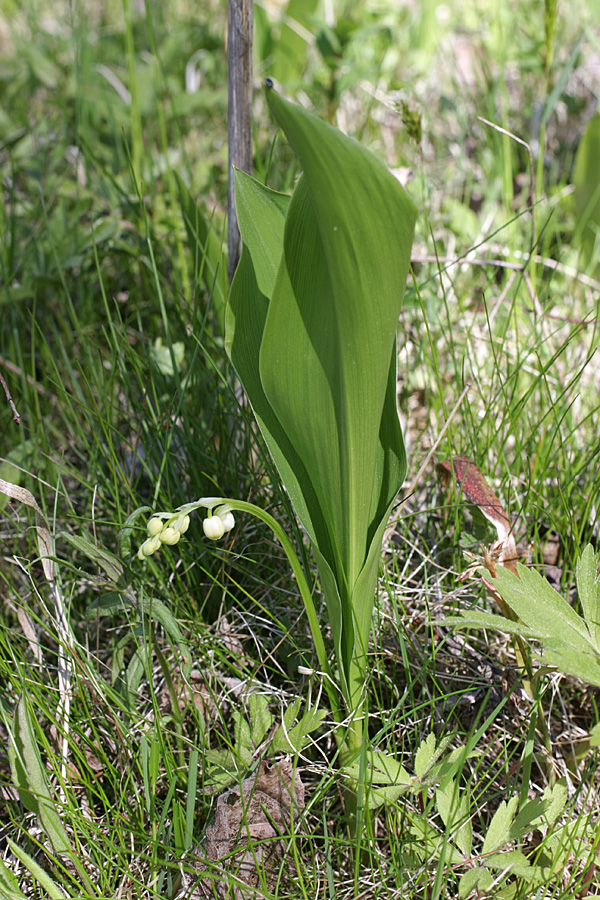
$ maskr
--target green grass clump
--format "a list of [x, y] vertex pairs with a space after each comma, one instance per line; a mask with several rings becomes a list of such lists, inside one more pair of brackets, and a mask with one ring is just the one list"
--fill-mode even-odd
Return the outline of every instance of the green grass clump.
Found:
[[[175, 897], [224, 787], [243, 781], [263, 757], [290, 751], [281, 734], [303, 735], [293, 756], [306, 788], [300, 827], [290, 825], [276, 895], [381, 898], [581, 897], [597, 894], [597, 752], [587, 738], [598, 717], [596, 690], [552, 670], [539, 672], [535, 704], [524, 693], [512, 643], [492, 632], [454, 632], [443, 623], [447, 613], [494, 605], [478, 581], [459, 581], [465, 547], [478, 551], [479, 534], [459, 493], [442, 492], [432, 463], [412, 482], [465, 387], [469, 387], [436, 448], [439, 461], [463, 452], [477, 463], [510, 516], [519, 552], [578, 610], [574, 566], [587, 542], [598, 548], [600, 400], [597, 355], [600, 287], [577, 242], [578, 212], [571, 199], [575, 153], [593, 107], [588, 74], [594, 50], [591, 8], [571, 17], [551, 4], [380, 5], [362, 11], [291, 2], [287, 19], [257, 5], [256, 75], [277, 77], [284, 91], [366, 144], [403, 178], [420, 209], [410, 282], [400, 322], [398, 399], [410, 451], [405, 503], [386, 532], [369, 660], [365, 754], [387, 753], [406, 771], [406, 785], [366, 814], [379, 785], [364, 788], [361, 831], [350, 839], [336, 767], [334, 730], [297, 586], [283, 552], [261, 523], [242, 515], [221, 545], [206, 541], [197, 517], [180, 543], [142, 564], [135, 559], [149, 515], [207, 496], [236, 497], [263, 507], [283, 524], [299, 552], [322, 622], [325, 614], [307, 546], [224, 350], [226, 165], [226, 13], [224, 5], [56, 6], [3, 3], [0, 31], [0, 370], [21, 422], [6, 401], [0, 405], [0, 480], [32, 492], [53, 539], [54, 581], [40, 563], [39, 520], [29, 502], [0, 495], [0, 896]], [[291, 191], [297, 174], [289, 149], [274, 133], [258, 90], [255, 105], [255, 171], [271, 188]], [[21, 777], [38, 779], [32, 794], [15, 777], [15, 726], [22, 742]]]

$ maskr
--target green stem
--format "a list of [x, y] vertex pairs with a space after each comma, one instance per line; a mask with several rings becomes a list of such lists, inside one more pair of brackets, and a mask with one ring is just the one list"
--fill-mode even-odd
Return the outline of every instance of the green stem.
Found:
[[334, 718], [339, 723], [342, 719], [337, 690], [329, 664], [325, 647], [311, 593], [300, 563], [291, 543], [281, 525], [269, 514], [259, 507], [248, 502], [223, 498], [215, 500], [214, 506], [226, 505], [233, 510], [252, 514], [269, 526], [279, 541], [290, 563], [302, 597], [310, 628], [320, 668], [325, 678], [325, 687], [329, 700]]

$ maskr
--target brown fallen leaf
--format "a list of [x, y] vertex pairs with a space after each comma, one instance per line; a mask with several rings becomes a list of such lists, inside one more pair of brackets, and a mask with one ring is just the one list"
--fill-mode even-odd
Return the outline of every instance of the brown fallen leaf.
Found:
[[458, 490], [470, 504], [476, 506], [487, 520], [496, 528], [498, 539], [490, 548], [485, 548], [482, 559], [477, 562], [479, 566], [484, 565], [494, 578], [496, 574], [496, 563], [500, 563], [517, 575], [516, 564], [518, 557], [517, 549], [511, 523], [500, 501], [474, 462], [464, 455], [456, 455], [451, 461], [444, 461], [437, 466], [444, 487], [449, 488], [453, 476]]
[[272, 764], [262, 761], [256, 774], [218, 797], [214, 819], [208, 827], [204, 841], [193, 853], [183, 861], [186, 869], [192, 868], [204, 873], [198, 877], [188, 872], [182, 872], [181, 889], [177, 895], [177, 900], [244, 900], [264, 895], [264, 888], [272, 892], [277, 886], [286, 846], [283, 836], [289, 833], [292, 814], [295, 822], [304, 805], [304, 788], [299, 774], [288, 760]]

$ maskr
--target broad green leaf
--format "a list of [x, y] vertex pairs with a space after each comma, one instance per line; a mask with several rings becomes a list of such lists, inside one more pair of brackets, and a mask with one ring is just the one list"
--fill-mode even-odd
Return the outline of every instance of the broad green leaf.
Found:
[[[383, 460], [379, 438], [400, 306], [407, 276], [416, 208], [399, 183], [371, 153], [319, 119], [268, 91], [266, 101], [300, 161], [305, 173], [296, 188], [286, 217], [284, 252], [267, 315], [260, 356], [260, 371], [266, 396], [307, 469], [333, 535], [350, 592], [365, 562], [369, 532], [380, 525], [372, 522], [373, 511], [380, 505], [379, 486]], [[404, 461], [404, 449], [398, 428], [394, 454]]]
[[116, 584], [122, 576], [124, 571], [124, 565], [115, 555], [101, 548], [84, 536], [73, 534], [66, 532], [61, 532], [59, 536], [68, 542], [77, 550], [87, 557], [93, 563], [103, 569], [109, 580]]
[[495, 813], [489, 826], [484, 842], [482, 853], [487, 854], [499, 849], [506, 845], [510, 839], [510, 830], [517, 812], [519, 803], [519, 798], [515, 796], [508, 801], [502, 801]]
[[[38, 883], [52, 900], [63, 900], [69, 896], [52, 880], [48, 874], [37, 862], [9, 837], [6, 839], [11, 850]], [[18, 889], [11, 892], [6, 892], [2, 883], [2, 874], [0, 870], [0, 897], [12, 900], [12, 898], [23, 898], [26, 896]], [[0, 869], [5, 866], [0, 860]]]
[[55, 852], [68, 854], [72, 853], [70, 842], [54, 801], [51, 796], [46, 774], [41, 758], [25, 696], [21, 694], [15, 713], [8, 748], [8, 752], [13, 780], [22, 801], [29, 810], [35, 813]]
[[576, 576], [579, 599], [590, 635], [595, 648], [600, 652], [600, 577], [598, 573], [599, 558], [589, 543], [584, 549], [582, 554], [576, 565]]
[[596, 113], [590, 120], [577, 150], [573, 177], [576, 224], [574, 239], [579, 242], [582, 248], [584, 261], [586, 265], [594, 258], [598, 259], [596, 248], [598, 247], [600, 226], [600, 113]]
[[590, 747], [600, 747], [600, 724], [596, 724], [590, 731]]
[[290, 203], [240, 173], [236, 174], [236, 200], [243, 243], [242, 257], [231, 291], [227, 317], [227, 348], [297, 513], [313, 544], [328, 609], [344, 695], [353, 710], [360, 702], [383, 528], [406, 470], [406, 457], [395, 404], [395, 332], [407, 275], [416, 210], [408, 195], [381, 163], [366, 150], [320, 120], [269, 91], [267, 99], [272, 113], [286, 134], [304, 170]]

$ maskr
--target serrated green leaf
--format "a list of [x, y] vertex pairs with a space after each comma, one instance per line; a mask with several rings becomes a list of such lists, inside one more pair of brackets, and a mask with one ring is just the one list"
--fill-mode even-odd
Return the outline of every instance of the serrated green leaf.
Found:
[[600, 578], [598, 574], [599, 556], [595, 554], [592, 546], [588, 544], [584, 549], [582, 554], [576, 565], [576, 576], [579, 599], [590, 635], [595, 648], [600, 652]]
[[499, 849], [506, 845], [510, 839], [510, 829], [518, 809], [519, 799], [516, 795], [508, 801], [502, 801], [499, 807], [496, 811], [489, 826], [484, 842], [482, 853], [487, 854]]
[[[369, 808], [374, 809], [385, 803], [392, 803], [398, 800], [402, 795], [415, 790], [415, 784], [414, 780], [399, 762], [385, 753], [378, 751], [369, 751], [367, 755], [367, 762], [364, 776], [368, 785], [367, 799]], [[357, 783], [361, 775], [361, 768], [360, 761], [356, 761], [342, 768], [343, 774], [348, 777], [353, 784]]]
[[426, 739], [421, 742], [416, 752], [414, 766], [415, 773], [418, 778], [422, 779], [435, 758], [436, 742], [435, 736], [433, 732], [428, 735]]
[[[52, 900], [64, 900], [69, 897], [50, 877], [44, 869], [30, 856], [10, 838], [6, 838], [10, 848], [13, 853], [21, 862]], [[24, 896], [20, 891], [14, 894], [9, 893], [5, 896], [19, 898]], [[0, 881], [0, 891], [2, 891], [2, 885]], [[95, 893], [91, 896], [96, 896]]]
[[274, 719], [273, 715], [268, 711], [268, 699], [263, 694], [255, 693], [251, 693], [249, 700], [249, 712], [251, 724], [251, 738], [254, 746], [258, 746], [264, 738], [272, 726]]
[[551, 586], [548, 581], [535, 570], [518, 563], [517, 567], [518, 577], [512, 572], [504, 567], [498, 567], [497, 577], [489, 579], [518, 618], [539, 640], [554, 638], [564, 647], [572, 647], [579, 649], [583, 644], [589, 644], [590, 636], [584, 621], [560, 595]]
[[545, 813], [550, 803], [542, 798], [535, 798], [526, 802], [520, 810], [510, 827], [510, 833], [509, 840], [519, 842], [534, 829], [545, 823]]
[[253, 752], [253, 746], [250, 726], [247, 720], [240, 711], [234, 710], [232, 713], [235, 725], [234, 733], [235, 747], [235, 752], [241, 757], [244, 762], [248, 762], [252, 758]]
[[527, 878], [531, 873], [532, 868], [524, 854], [516, 850], [511, 850], [486, 857], [485, 862], [489, 868], [500, 870], [506, 870], [516, 875]]
[[477, 628], [492, 629], [503, 633], [519, 635], [526, 638], [534, 638], [537, 636], [534, 630], [525, 626], [521, 622], [516, 622], [499, 615], [471, 610], [463, 613], [458, 616], [449, 616], [444, 621], [447, 626], [459, 629], [466, 628]]
[[546, 805], [543, 815], [546, 824], [551, 827], [562, 813], [566, 805], [568, 797], [568, 790], [564, 779], [561, 779], [552, 786], [547, 786], [544, 791], [543, 795], [543, 799]]
[[472, 849], [472, 826], [470, 818], [470, 807], [468, 787], [461, 788], [457, 781], [451, 779], [444, 787], [440, 787], [436, 792], [436, 801], [438, 810], [451, 840], [461, 851], [465, 857], [469, 857]]
[[308, 708], [305, 711], [301, 719], [288, 733], [290, 747], [292, 752], [299, 753], [304, 749], [312, 732], [319, 728], [323, 720], [327, 715], [327, 711], [322, 709]]
[[[451, 739], [450, 737], [442, 738], [437, 744], [435, 736], [432, 732], [419, 746], [416, 753], [414, 766], [415, 774], [420, 781], [425, 782], [431, 773], [432, 768], [436, 765], [445, 751]], [[452, 760], [448, 759], [448, 762], [454, 763], [456, 758], [462, 753], [462, 749], [460, 748], [452, 752]], [[448, 770], [444, 766], [444, 775], [448, 775]], [[442, 774], [440, 769], [438, 776]]]
[[554, 666], [564, 673], [578, 678], [592, 685], [600, 686], [600, 658], [594, 653], [590, 651], [586, 652], [581, 648], [579, 652], [570, 647], [555, 650], [545, 645], [543, 653], [537, 654], [546, 665]]
[[460, 879], [458, 887], [458, 893], [460, 900], [464, 900], [471, 895], [474, 890], [478, 888], [480, 892], [486, 892], [492, 887], [493, 879], [489, 871], [484, 867], [469, 869]]
[[410, 822], [409, 831], [424, 848], [426, 858], [439, 858], [443, 851], [446, 863], [450, 865], [464, 865], [464, 857], [452, 844], [447, 842], [445, 836], [436, 829], [424, 818], [406, 811]]

